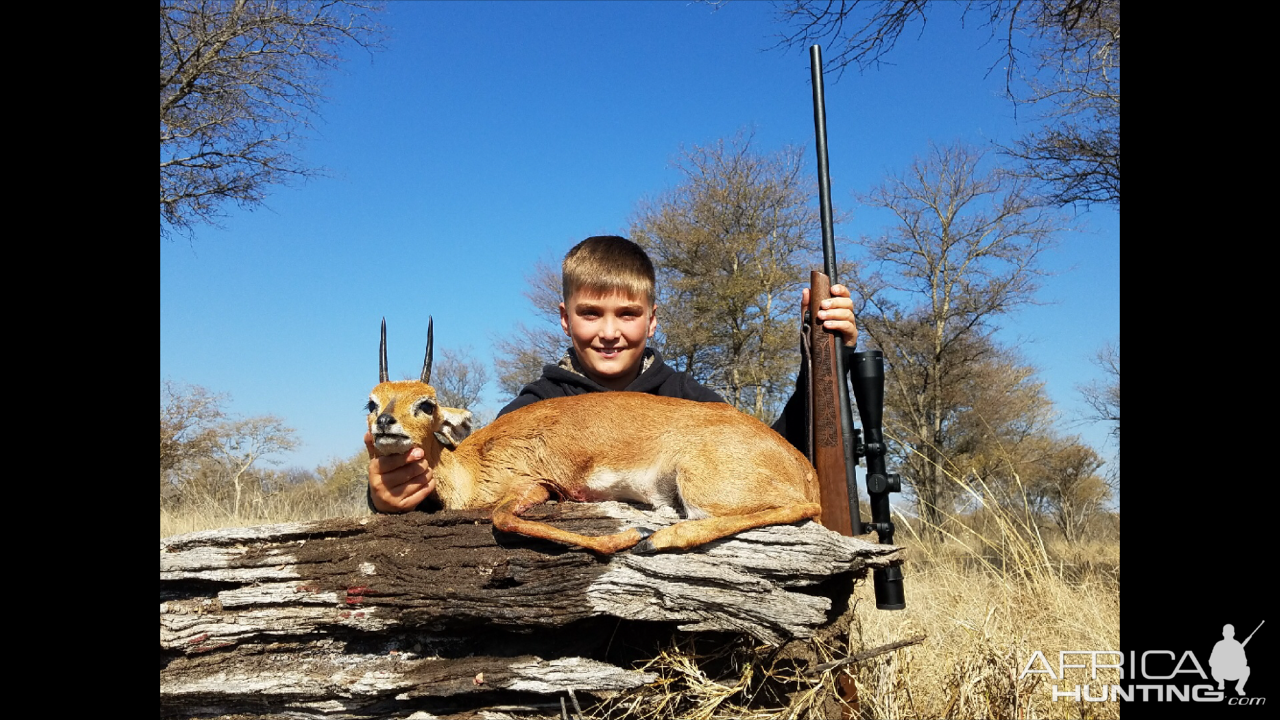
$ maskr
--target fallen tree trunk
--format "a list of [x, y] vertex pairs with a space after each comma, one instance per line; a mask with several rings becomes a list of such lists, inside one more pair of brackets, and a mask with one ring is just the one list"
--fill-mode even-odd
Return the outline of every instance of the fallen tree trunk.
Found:
[[[655, 633], [658, 628], [741, 633], [769, 645], [809, 636], [832, 620], [833, 603], [845, 603], [851, 583], [829, 583], [901, 561], [895, 548], [839, 536], [811, 522], [752, 530], [684, 553], [608, 556], [494, 531], [483, 512], [446, 512], [377, 516], [190, 533], [161, 540], [161, 717], [408, 717], [410, 713], [461, 713], [506, 706], [559, 708], [554, 695], [571, 689], [599, 693], [653, 683], [654, 675], [613, 665], [612, 639]], [[578, 504], [549, 505], [536, 518], [584, 534], [604, 534], [640, 524], [654, 529], [678, 520], [673, 513], [646, 512], [618, 503]], [[844, 598], [823, 596], [823, 588], [843, 587]]]

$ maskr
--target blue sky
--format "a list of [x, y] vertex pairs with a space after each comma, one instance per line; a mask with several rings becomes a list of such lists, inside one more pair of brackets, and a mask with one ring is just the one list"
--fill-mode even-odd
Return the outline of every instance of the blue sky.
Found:
[[[813, 169], [813, 127], [807, 51], [771, 49], [779, 31], [769, 3], [736, 0], [719, 7], [678, 2], [393, 2], [382, 19], [392, 33], [383, 53], [355, 51], [328, 88], [330, 100], [300, 156], [329, 176], [272, 191], [265, 206], [249, 213], [230, 206], [222, 229], [199, 228], [193, 241], [160, 242], [160, 376], [232, 395], [231, 411], [244, 415], [277, 414], [298, 430], [302, 446], [280, 460], [306, 469], [360, 449], [368, 391], [375, 383], [378, 322], [387, 317], [391, 376], [418, 373], [429, 314], [434, 316], [436, 349], [467, 347], [488, 363], [493, 342], [517, 322], [537, 322], [524, 297], [525, 277], [537, 259], [555, 263], [571, 245], [591, 234], [625, 234], [636, 203], [679, 182], [670, 162], [682, 148], [754, 130], [753, 146], [761, 153], [803, 144]], [[963, 141], [986, 148], [1034, 129], [1033, 118], [1004, 99], [998, 48], [978, 29], [940, 15], [921, 34], [909, 30], [881, 68], [826, 77], [832, 193], [837, 209], [854, 211], [836, 233], [850, 238], [882, 232], [889, 220], [855, 205], [852, 193], [866, 190], [937, 143]], [[1064, 417], [1064, 427], [1112, 457], [1103, 424], [1070, 424], [1082, 410], [1076, 386], [1101, 377], [1089, 359], [1102, 344], [1119, 338], [1119, 212], [1100, 206], [1076, 214], [1043, 265], [1052, 272], [1035, 305], [1006, 319], [1002, 339], [1019, 343]], [[507, 401], [491, 384], [484, 404], [495, 410]]]

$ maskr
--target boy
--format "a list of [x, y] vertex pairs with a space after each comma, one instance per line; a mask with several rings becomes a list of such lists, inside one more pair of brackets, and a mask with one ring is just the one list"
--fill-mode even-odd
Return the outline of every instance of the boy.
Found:
[[[562, 329], [571, 340], [571, 347], [556, 365], [546, 365], [541, 378], [525, 386], [517, 397], [499, 412], [499, 416], [546, 398], [600, 392], [625, 390], [706, 402], [725, 402], [718, 394], [666, 365], [657, 351], [647, 347], [647, 340], [656, 332], [655, 273], [651, 261], [637, 244], [618, 236], [593, 236], [581, 242], [567, 253], [562, 266], [563, 300], [559, 307]], [[369, 504], [378, 512], [402, 512], [414, 510], [434, 492], [434, 481], [420, 448], [403, 454], [375, 457], [370, 433], [364, 437], [371, 458], [369, 468]], [[847, 346], [855, 344], [857, 336], [849, 290], [841, 285], [831, 286], [832, 297], [819, 314], [826, 329], [841, 333]], [[807, 443], [804, 393], [798, 390], [789, 400], [773, 428], [803, 451]], [[802, 291], [802, 307], [808, 304], [809, 289]], [[804, 384], [803, 371], [796, 388]]]

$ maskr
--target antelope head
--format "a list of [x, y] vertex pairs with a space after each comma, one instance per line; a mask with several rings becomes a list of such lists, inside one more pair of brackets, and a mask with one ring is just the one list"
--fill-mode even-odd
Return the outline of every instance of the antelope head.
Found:
[[428, 451], [428, 457], [438, 457], [438, 452], [431, 453], [431, 444], [452, 450], [471, 432], [471, 412], [464, 410], [439, 406], [436, 390], [429, 384], [432, 364], [433, 320], [429, 319], [428, 335], [425, 358], [420, 381], [388, 381], [385, 317], [381, 329], [379, 383], [372, 391], [367, 406], [369, 429], [374, 438], [374, 444], [380, 455], [405, 453], [415, 446]]

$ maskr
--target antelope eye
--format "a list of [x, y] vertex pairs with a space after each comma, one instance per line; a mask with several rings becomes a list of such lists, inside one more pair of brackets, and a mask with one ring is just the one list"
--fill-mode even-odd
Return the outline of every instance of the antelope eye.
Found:
[[371, 414], [376, 412], [378, 408], [377, 402], [370, 400], [365, 407], [366, 411]]
[[429, 399], [423, 399], [416, 407], [416, 411], [428, 414], [433, 413], [436, 408], [436, 403]]

